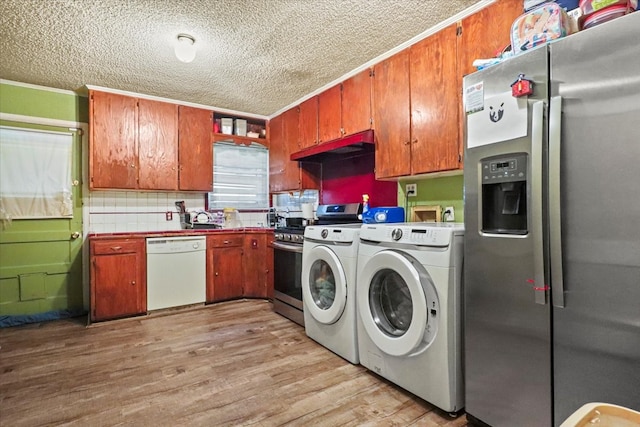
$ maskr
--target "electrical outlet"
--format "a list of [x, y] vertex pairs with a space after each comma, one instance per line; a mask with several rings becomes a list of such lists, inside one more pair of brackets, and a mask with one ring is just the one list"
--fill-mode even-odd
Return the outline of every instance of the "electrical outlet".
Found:
[[165, 216], [166, 221], [172, 221], [173, 217], [173, 215], [172, 211], [166, 211]]
[[455, 221], [454, 208], [455, 207], [449, 206], [445, 208], [443, 216], [444, 221], [450, 222]]
[[406, 191], [405, 193], [407, 197], [415, 197], [417, 194], [417, 184], [413, 183], [415, 184], [406, 184], [406, 185], [405, 189]]

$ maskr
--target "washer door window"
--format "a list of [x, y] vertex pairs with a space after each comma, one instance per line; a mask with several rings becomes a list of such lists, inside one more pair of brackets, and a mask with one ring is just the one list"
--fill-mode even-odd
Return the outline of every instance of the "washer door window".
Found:
[[369, 289], [369, 306], [374, 320], [378, 328], [391, 337], [399, 337], [405, 334], [409, 328], [413, 314], [413, 306], [409, 288], [403, 278], [396, 271], [389, 269], [382, 269], [377, 272], [371, 281]]
[[439, 305], [435, 287], [429, 275], [419, 263], [408, 255], [389, 250], [385, 250], [374, 255], [365, 265], [359, 273], [357, 299], [359, 314], [367, 334], [377, 347], [387, 354], [394, 356], [406, 356], [418, 353], [426, 349], [433, 341], [437, 332]]
[[323, 324], [331, 324], [336, 322], [341, 316], [346, 306], [347, 285], [345, 272], [340, 262], [334, 252], [324, 246], [316, 246], [310, 252], [309, 259], [314, 260], [306, 265], [302, 272], [303, 282], [303, 300], [305, 304], [305, 310], [308, 310], [314, 319]]

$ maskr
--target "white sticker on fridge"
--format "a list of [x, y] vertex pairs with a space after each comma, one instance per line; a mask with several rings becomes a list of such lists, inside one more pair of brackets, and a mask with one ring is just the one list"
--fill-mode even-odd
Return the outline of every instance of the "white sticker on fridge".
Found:
[[469, 87], [465, 88], [464, 97], [465, 95], [465, 112], [469, 114], [484, 110], [484, 99], [483, 82], [479, 82], [474, 84]]
[[523, 137], [527, 135], [528, 116], [527, 113], [527, 98], [514, 98], [510, 91], [497, 95], [484, 98], [483, 109], [478, 111], [467, 114], [467, 147], [471, 148]]

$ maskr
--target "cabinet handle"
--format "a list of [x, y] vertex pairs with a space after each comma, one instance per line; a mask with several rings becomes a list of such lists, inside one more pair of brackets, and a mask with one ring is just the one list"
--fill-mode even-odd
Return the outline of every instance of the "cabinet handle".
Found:
[[120, 246], [115, 246], [110, 248], [112, 249], [110, 250], [115, 251], [119, 251], [123, 248]]
[[220, 274], [217, 272], [215, 272], [215, 276], [218, 276]]
[[226, 240], [222, 243], [226, 245], [230, 244], [230, 241], [229, 240]]
[[411, 142], [414, 144], [418, 142], [418, 141], [419, 140], [415, 139]]
[[135, 165], [133, 164], [131, 164], [131, 168], [135, 168]]
[[136, 282], [134, 281], [132, 281], [131, 284], [133, 286], [135, 286]]
[[404, 145], [408, 145], [411, 144], [411, 141], [406, 141], [405, 140]]

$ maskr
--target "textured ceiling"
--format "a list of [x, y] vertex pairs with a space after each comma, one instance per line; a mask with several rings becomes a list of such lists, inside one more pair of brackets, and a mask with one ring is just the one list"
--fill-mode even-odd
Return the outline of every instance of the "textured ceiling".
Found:
[[[475, 4], [478, 0], [46, 0], [0, 0], [0, 78], [61, 89], [77, 90], [86, 85], [94, 85], [264, 116], [270, 116], [324, 86]], [[194, 35], [198, 54], [191, 64], [180, 63], [174, 56], [173, 47], [176, 36], [182, 32]]]

